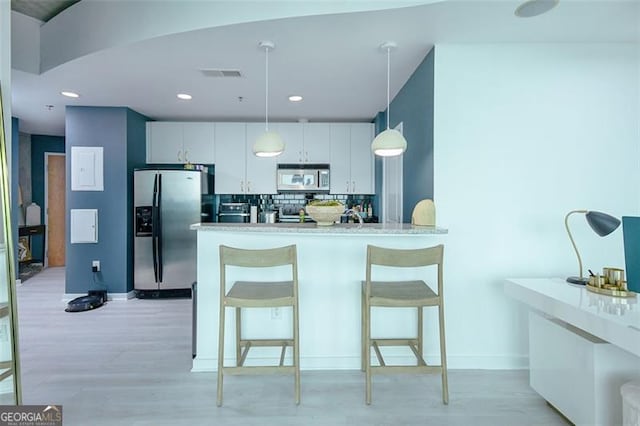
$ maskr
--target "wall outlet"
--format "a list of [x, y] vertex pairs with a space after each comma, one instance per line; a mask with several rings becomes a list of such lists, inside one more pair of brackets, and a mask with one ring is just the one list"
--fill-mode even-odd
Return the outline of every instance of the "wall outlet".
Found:
[[99, 272], [100, 270], [100, 261], [98, 260], [93, 260], [92, 263], [92, 271], [95, 272]]
[[282, 315], [281, 308], [277, 307], [273, 308], [271, 308], [271, 319], [273, 319], [278, 320], [282, 318]]

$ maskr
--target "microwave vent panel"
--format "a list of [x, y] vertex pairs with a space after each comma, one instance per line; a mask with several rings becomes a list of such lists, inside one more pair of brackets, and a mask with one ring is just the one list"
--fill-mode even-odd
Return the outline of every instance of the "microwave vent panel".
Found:
[[235, 78], [242, 77], [242, 73], [238, 70], [228, 69], [200, 69], [200, 71], [204, 76], [209, 77]]

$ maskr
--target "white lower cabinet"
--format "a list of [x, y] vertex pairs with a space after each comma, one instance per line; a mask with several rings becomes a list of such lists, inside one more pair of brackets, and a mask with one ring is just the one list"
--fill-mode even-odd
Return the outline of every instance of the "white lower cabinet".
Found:
[[529, 312], [529, 342], [530, 386], [575, 425], [622, 425], [622, 401], [620, 389], [625, 382], [640, 378], [640, 358], [592, 335], [563, 322], [534, 312]]
[[330, 194], [375, 194], [374, 170], [374, 158], [370, 147], [373, 136], [373, 124], [367, 123], [356, 123], [348, 124], [332, 124], [330, 135], [330, 167], [331, 171]]
[[264, 124], [258, 123], [216, 123], [215, 129], [216, 143], [215, 184], [215, 193], [220, 194], [276, 194], [276, 164], [274, 158], [257, 157], [253, 154], [252, 147], [258, 136], [264, 132]]

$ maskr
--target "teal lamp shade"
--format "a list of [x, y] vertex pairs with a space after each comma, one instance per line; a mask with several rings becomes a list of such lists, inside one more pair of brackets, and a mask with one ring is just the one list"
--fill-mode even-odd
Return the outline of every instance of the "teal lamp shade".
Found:
[[584, 213], [587, 221], [591, 228], [601, 237], [608, 235], [618, 228], [621, 223], [619, 219], [604, 213], [596, 211], [579, 210], [575, 210], [568, 213], [565, 218], [565, 226], [569, 237], [577, 256], [579, 267], [579, 276], [572, 276], [567, 278], [566, 281], [573, 284], [579, 284], [584, 285], [588, 283], [588, 278], [585, 278], [582, 273], [582, 261], [577, 247], [569, 229], [568, 220], [569, 216], [574, 213]]

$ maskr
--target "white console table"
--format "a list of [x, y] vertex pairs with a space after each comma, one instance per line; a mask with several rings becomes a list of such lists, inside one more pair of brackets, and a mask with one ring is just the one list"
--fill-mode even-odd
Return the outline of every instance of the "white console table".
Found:
[[613, 425], [622, 424], [622, 404], [620, 388], [625, 382], [640, 378], [640, 300], [636, 298], [619, 298], [592, 293], [582, 286], [567, 284], [564, 279], [508, 279], [504, 286], [505, 294], [529, 306], [529, 351], [530, 385], [545, 399], [576, 425]]

